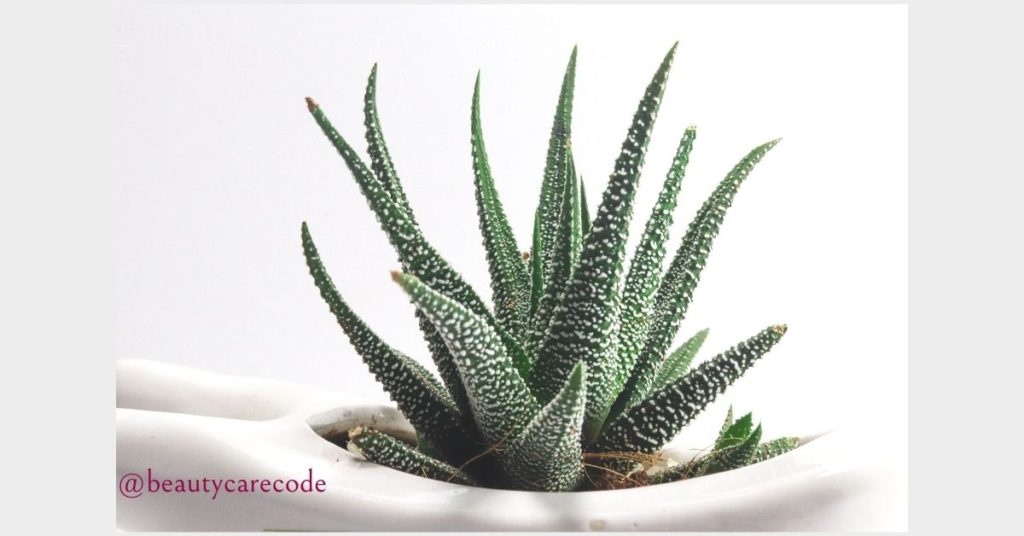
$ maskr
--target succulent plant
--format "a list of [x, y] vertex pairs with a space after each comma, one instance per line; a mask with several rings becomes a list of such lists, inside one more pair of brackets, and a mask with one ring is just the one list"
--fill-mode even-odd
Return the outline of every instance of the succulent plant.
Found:
[[[687, 127], [638, 246], [625, 271], [627, 237], [638, 180], [675, 51], [674, 45], [664, 58], [645, 91], [594, 216], [589, 214], [586, 192], [576, 170], [571, 142], [571, 122], [577, 54], [574, 47], [563, 78], [550, 137], [530, 251], [521, 252], [495, 187], [482, 133], [478, 72], [471, 109], [471, 145], [476, 203], [489, 269], [493, 306], [489, 307], [426, 239], [416, 220], [386, 146], [376, 108], [376, 64], [370, 74], [363, 103], [369, 166], [334, 128], [319, 104], [307, 98], [309, 112], [346, 163], [398, 256], [402, 268], [391, 275], [411, 300], [440, 379], [414, 360], [383, 342], [349, 307], [329, 277], [306, 223], [302, 224], [302, 247], [314, 282], [355, 349], [418, 433], [415, 446], [373, 430], [359, 429], [350, 432], [348, 446], [374, 462], [413, 474], [465, 484], [529, 490], [564, 491], [587, 489], [638, 470], [700, 412], [781, 339], [787, 327], [774, 324], [690, 370], [690, 364], [708, 333], [703, 330], [669, 353], [727, 209], [752, 169], [779, 140], [768, 141], [746, 154], [706, 200], [688, 228], [667, 270], [662, 270], [674, 209], [697, 130]], [[760, 446], [760, 429], [750, 431], [746, 417], [729, 426], [740, 442], [729, 431], [714, 463], [701, 471], [723, 470], [756, 460], [758, 451], [779, 446]], [[666, 473], [660, 480], [678, 479], [689, 475]]]

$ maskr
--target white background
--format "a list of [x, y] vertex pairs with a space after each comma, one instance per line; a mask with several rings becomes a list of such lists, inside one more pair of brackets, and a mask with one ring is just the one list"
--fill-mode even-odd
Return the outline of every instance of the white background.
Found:
[[692, 444], [707, 444], [730, 402], [764, 422], [766, 435], [801, 434], [853, 423], [869, 423], [905, 460], [907, 384], [907, 11], [901, 6], [841, 7], [664, 6], [366, 7], [145, 6], [131, 9], [122, 21], [120, 94], [122, 113], [117, 290], [117, 347], [114, 358], [148, 358], [236, 374], [270, 377], [338, 389], [372, 400], [388, 400], [353, 352], [308, 278], [299, 243], [299, 223], [307, 219], [338, 288], [370, 325], [391, 344], [429, 364], [409, 303], [387, 275], [396, 258], [343, 164], [306, 113], [303, 96], [316, 97], [345, 137], [362, 149], [361, 101], [366, 76], [375, 60], [380, 66], [378, 101], [384, 130], [414, 210], [427, 236], [484, 297], [490, 292], [474, 203], [469, 145], [469, 106], [475, 72], [482, 68], [484, 128], [496, 181], [521, 247], [526, 249], [560, 77], [573, 43], [580, 44], [573, 141], [577, 162], [595, 206], [639, 98], [665, 51], [678, 39], [680, 43], [637, 199], [633, 238], [639, 234], [684, 127], [695, 123], [700, 131], [681, 194], [671, 249], [705, 196], [738, 158], [763, 140], [785, 138], [756, 169], [728, 215], [677, 341], [708, 325], [712, 328], [702, 356], [709, 356], [775, 322], [789, 323], [787, 338], [682, 434]]

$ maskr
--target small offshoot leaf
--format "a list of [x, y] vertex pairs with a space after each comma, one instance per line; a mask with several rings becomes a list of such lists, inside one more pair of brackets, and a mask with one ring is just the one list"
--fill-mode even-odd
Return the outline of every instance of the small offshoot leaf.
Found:
[[685, 373], [706, 339], [710, 329], [705, 328], [697, 333], [672, 352], [665, 360], [658, 369], [650, 390], [655, 391], [674, 381]]
[[762, 434], [762, 429], [760, 423], [756, 428], [745, 437], [730, 446], [721, 449], [709, 455], [702, 474], [711, 474], [745, 466], [750, 463], [757, 450]]

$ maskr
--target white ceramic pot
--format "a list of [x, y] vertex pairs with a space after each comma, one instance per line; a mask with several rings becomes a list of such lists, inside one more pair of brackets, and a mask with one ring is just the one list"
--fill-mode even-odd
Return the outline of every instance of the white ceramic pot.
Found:
[[[871, 466], [855, 438], [847, 429], [804, 437], [804, 444], [790, 453], [745, 468], [674, 483], [622, 490], [569, 493], [542, 493], [473, 488], [417, 477], [367, 462], [321, 437], [362, 424], [400, 434], [411, 434], [410, 426], [395, 408], [362, 404], [339, 393], [275, 381], [227, 376], [149, 361], [128, 360], [117, 363], [117, 528], [124, 530], [519, 530], [873, 530], [892, 527], [900, 508], [890, 505], [891, 498], [878, 486], [885, 476]], [[668, 449], [669, 456], [686, 457], [688, 450], [676, 447]], [[241, 492], [243, 479], [255, 492]], [[289, 492], [287, 486], [308, 489]]]

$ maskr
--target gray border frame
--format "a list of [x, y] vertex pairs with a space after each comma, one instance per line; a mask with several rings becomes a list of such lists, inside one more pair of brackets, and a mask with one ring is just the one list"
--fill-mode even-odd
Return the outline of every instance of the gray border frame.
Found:
[[[0, 233], [7, 253], [0, 285], [4, 331], [6, 425], [6, 490], [19, 506], [8, 510], [8, 529], [66, 529], [101, 533], [113, 530], [115, 487], [109, 485], [114, 459], [114, 383], [107, 356], [113, 351], [114, 209], [120, 201], [113, 186], [117, 171], [117, 46], [120, 9], [131, 1], [29, 3], [5, 10], [0, 35], [5, 70], [3, 183]], [[910, 415], [911, 529], [922, 532], [989, 533], [1011, 525], [1014, 491], [995, 482], [1013, 482], [1015, 457], [1005, 445], [1013, 445], [1017, 382], [1010, 364], [1017, 355], [1009, 339], [1014, 333], [1021, 263], [1012, 246], [1015, 230], [1022, 228], [1015, 205], [1016, 169], [1009, 161], [1021, 135], [1010, 132], [1021, 120], [1020, 44], [1019, 17], [994, 2], [930, 2], [871, 2], [910, 5], [910, 273]]]

